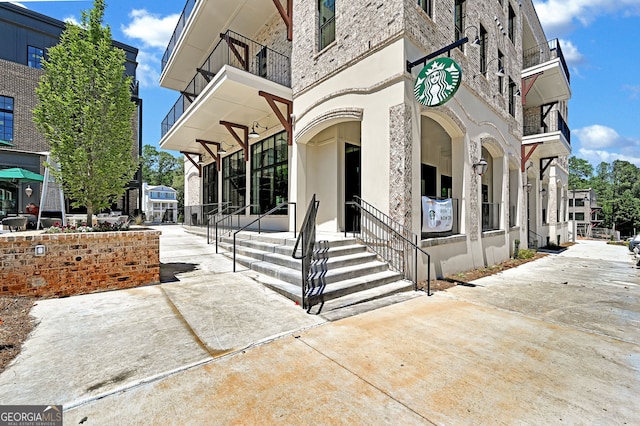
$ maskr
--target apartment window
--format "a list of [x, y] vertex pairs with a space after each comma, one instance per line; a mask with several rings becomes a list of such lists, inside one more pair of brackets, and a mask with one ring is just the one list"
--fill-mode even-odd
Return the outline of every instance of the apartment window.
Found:
[[584, 221], [585, 219], [585, 214], [583, 213], [576, 212], [575, 215], [575, 220], [580, 221]]
[[223, 201], [230, 203], [231, 206], [242, 207], [246, 206], [246, 165], [244, 155], [244, 150], [240, 150], [233, 154], [223, 158], [223, 180], [222, 184], [223, 196]]
[[487, 68], [487, 47], [488, 41], [487, 32], [485, 28], [480, 24], [480, 32], [479, 36], [480, 42], [480, 72], [486, 76]]
[[319, 30], [320, 38], [319, 49], [322, 50], [335, 40], [335, 0], [318, 0], [319, 22]]
[[509, 114], [515, 117], [515, 96], [516, 86], [514, 82], [509, 77]]
[[510, 4], [509, 5], [509, 9], [508, 30], [508, 34], [511, 41], [514, 41], [515, 39], [516, 20], [516, 16], [515, 12]]
[[455, 36], [454, 40], [460, 40], [463, 36], [465, 25], [464, 20], [466, 8], [465, 4], [467, 0], [455, 0], [454, 16]]
[[432, 0], [417, 0], [418, 5], [422, 8], [429, 17], [432, 17]]
[[[498, 50], [498, 60], [497, 71], [504, 69], [504, 56], [501, 51]], [[504, 76], [498, 76], [498, 91], [500, 95], [504, 95]]]
[[28, 50], [27, 55], [28, 66], [31, 67], [41, 69], [43, 66], [42, 61], [44, 57], [44, 53], [43, 49], [32, 46], [28, 46]]
[[203, 169], [203, 204], [213, 204], [218, 202], [218, 181], [217, 162], [212, 163], [204, 166]]
[[[286, 132], [282, 132], [251, 146], [251, 201], [253, 214], [262, 214], [288, 200], [288, 145]], [[288, 210], [284, 209], [275, 214], [286, 214]]]
[[0, 96], [0, 141], [9, 142], [13, 142], [13, 128], [14, 116], [13, 114], [14, 102], [13, 98], [4, 96]]

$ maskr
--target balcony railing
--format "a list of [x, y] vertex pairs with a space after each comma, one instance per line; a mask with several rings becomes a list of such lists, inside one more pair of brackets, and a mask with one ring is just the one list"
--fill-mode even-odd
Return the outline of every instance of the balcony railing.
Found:
[[492, 203], [482, 202], [482, 231], [488, 231], [500, 229], [499, 228], [500, 203]]
[[162, 126], [161, 136], [165, 135], [173, 125], [203, 91], [224, 65], [230, 65], [287, 87], [291, 87], [291, 65], [288, 57], [250, 39], [232, 31], [228, 31], [220, 35], [221, 39], [201, 66], [196, 69], [196, 73], [163, 121]]
[[558, 39], [553, 39], [545, 43], [529, 49], [523, 52], [523, 69], [525, 69], [551, 61], [552, 59], [559, 58], [568, 80], [570, 83], [570, 74], [564, 57]]
[[570, 139], [571, 133], [569, 128], [559, 111], [552, 111], [544, 120], [542, 114], [537, 114], [533, 115], [525, 114], [523, 132], [523, 136], [529, 136], [542, 134], [559, 131], [564, 135], [568, 143], [571, 143]]
[[187, 1], [169, 42], [162, 59], [161, 67], [161, 71], [163, 71], [168, 62], [170, 57], [174, 50], [178, 40], [181, 35], [183, 31], [187, 21], [194, 7], [196, 0], [187, 0]]

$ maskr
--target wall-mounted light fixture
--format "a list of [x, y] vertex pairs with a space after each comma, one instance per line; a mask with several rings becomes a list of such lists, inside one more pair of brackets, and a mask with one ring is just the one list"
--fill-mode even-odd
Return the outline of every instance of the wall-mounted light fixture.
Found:
[[477, 27], [472, 25], [467, 27], [466, 27], [462, 34], [466, 33], [466, 30], [472, 28], [476, 30], [476, 34], [474, 39], [472, 43], [471, 41], [471, 45], [475, 47], [479, 47], [481, 43], [479, 36], [479, 31]]
[[477, 175], [482, 176], [485, 174], [488, 166], [487, 162], [482, 156], [478, 162], [473, 164], [473, 168], [475, 171]]
[[523, 188], [527, 191], [525, 192], [530, 193], [532, 186], [532, 184], [530, 183], [526, 183], [528, 184], [523, 185]]
[[25, 188], [25, 192], [27, 196], [27, 197], [31, 197], [32, 193], [33, 193], [33, 189], [31, 188], [29, 184], [28, 184], [26, 190]]
[[265, 130], [268, 130], [268, 127], [264, 126], [261, 126], [257, 121], [254, 121], [252, 125], [251, 131], [248, 135], [249, 138], [256, 138], [260, 137], [259, 133], [256, 132], [256, 128], [261, 128]]
[[547, 189], [546, 188], [542, 188], [540, 191], [541, 196], [544, 197], [546, 194], [547, 193]]
[[489, 65], [494, 62], [498, 61], [498, 69], [495, 73], [496, 76], [500, 77], [504, 77], [505, 75], [504, 69], [502, 65], [502, 62], [500, 58], [495, 58], [491, 60], [485, 65], [485, 71], [477, 74], [473, 75], [474, 79], [477, 75], [483, 74], [484, 76], [489, 68]]

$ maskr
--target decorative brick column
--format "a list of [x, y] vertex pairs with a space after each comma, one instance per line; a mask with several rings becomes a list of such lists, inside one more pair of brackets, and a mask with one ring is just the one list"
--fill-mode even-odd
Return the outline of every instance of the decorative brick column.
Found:
[[[481, 232], [480, 220], [481, 210], [479, 187], [480, 178], [473, 167], [470, 168], [469, 195], [469, 208], [470, 228], [467, 232], [471, 241], [477, 241]], [[471, 141], [469, 143], [469, 159], [471, 165], [475, 164], [481, 157], [481, 143], [478, 141]]]
[[390, 108], [390, 123], [389, 148], [390, 162], [389, 213], [390, 217], [411, 230], [412, 218], [412, 130], [411, 107], [405, 104], [401, 104]]

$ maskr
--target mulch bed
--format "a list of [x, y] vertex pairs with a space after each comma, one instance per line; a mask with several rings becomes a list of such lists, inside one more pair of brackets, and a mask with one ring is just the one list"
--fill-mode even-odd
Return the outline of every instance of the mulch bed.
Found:
[[20, 352], [23, 343], [36, 325], [34, 319], [30, 314], [31, 309], [34, 305], [36, 299], [25, 297], [14, 297], [2, 296], [0, 299], [0, 373], [4, 371], [9, 364]]

